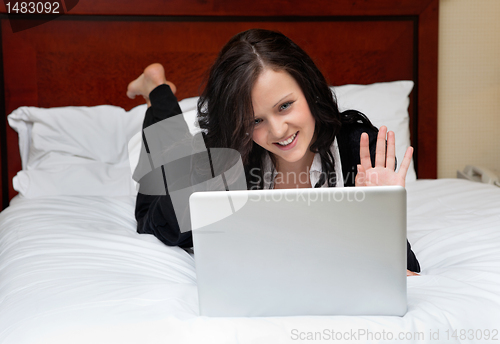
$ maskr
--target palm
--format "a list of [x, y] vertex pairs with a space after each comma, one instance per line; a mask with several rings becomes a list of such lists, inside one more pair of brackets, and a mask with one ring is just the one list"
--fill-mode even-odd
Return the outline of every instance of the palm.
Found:
[[[413, 148], [409, 147], [405, 155], [398, 172], [395, 172], [395, 136], [393, 132], [387, 133], [387, 127], [381, 126], [377, 139], [375, 161], [375, 166], [372, 166], [370, 156], [368, 135], [363, 133], [360, 140], [360, 165], [358, 165], [358, 174], [356, 178], [356, 186], [375, 186], [394, 185], [405, 186], [405, 179], [411, 160]], [[386, 135], [387, 137], [387, 149], [386, 146]]]

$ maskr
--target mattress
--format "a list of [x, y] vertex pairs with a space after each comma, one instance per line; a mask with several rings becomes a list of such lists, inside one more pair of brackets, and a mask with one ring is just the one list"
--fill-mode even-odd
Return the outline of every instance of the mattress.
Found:
[[293, 343], [307, 341], [335, 341], [433, 343], [473, 343], [500, 340], [500, 205], [500, 189], [494, 186], [453, 179], [419, 180], [408, 184], [408, 238], [423, 268], [420, 276], [408, 277], [408, 311], [404, 317], [378, 316], [310, 316], [255, 318], [212, 318], [199, 316], [194, 258], [181, 248], [165, 246], [154, 236], [136, 233], [133, 196], [108, 197], [96, 196], [55, 196], [30, 199], [17, 196], [0, 216], [0, 343]]

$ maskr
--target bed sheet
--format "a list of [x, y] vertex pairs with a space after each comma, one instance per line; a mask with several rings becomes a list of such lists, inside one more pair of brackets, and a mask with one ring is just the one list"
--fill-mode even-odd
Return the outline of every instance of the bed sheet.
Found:
[[13, 199], [10, 207], [0, 214], [0, 343], [252, 343], [345, 342], [471, 343], [500, 341], [500, 189], [489, 185], [451, 179], [418, 181], [408, 184], [408, 237], [423, 269], [421, 276], [408, 278], [408, 313], [403, 317], [375, 316], [359, 316], [244, 318], [211, 318], [198, 316], [196, 277], [193, 257], [180, 248], [165, 246], [152, 236], [136, 234], [133, 213], [134, 197], [51, 197], [36, 199]]

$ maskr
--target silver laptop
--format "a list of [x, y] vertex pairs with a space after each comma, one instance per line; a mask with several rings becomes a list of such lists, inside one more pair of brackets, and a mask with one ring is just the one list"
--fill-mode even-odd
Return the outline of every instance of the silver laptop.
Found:
[[371, 187], [199, 192], [190, 197], [190, 209], [199, 295], [200, 315], [228, 317], [320, 315], [404, 315], [407, 309], [406, 290], [406, 193], [403, 187], [392, 186], [388, 187]]

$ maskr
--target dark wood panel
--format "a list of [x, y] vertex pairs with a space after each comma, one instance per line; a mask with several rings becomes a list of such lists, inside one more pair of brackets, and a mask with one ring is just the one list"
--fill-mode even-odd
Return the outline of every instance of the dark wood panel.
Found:
[[128, 82], [141, 72], [144, 67], [153, 62], [163, 62], [168, 77], [177, 85], [179, 98], [198, 95], [204, 74], [215, 58], [219, 50], [232, 35], [249, 28], [256, 27], [279, 30], [293, 39], [309, 53], [323, 71], [330, 83], [337, 85], [348, 83], [367, 83], [405, 79], [413, 79], [413, 21], [365, 22], [241, 22], [237, 23], [215, 22], [108, 22], [96, 21], [55, 21], [29, 30], [4, 36], [4, 48], [12, 53], [5, 57], [6, 83], [7, 87], [6, 106], [8, 113], [23, 105], [50, 107], [54, 106], [111, 104], [130, 108], [141, 102], [127, 99], [124, 95]]
[[[5, 100], [3, 117], [21, 105], [49, 106], [114, 104], [129, 109], [142, 101], [129, 100], [124, 94], [128, 82], [139, 74], [147, 64], [160, 61], [166, 68], [167, 76], [178, 85], [178, 98], [197, 95], [205, 72], [222, 46], [233, 34], [252, 27], [258, 27], [279, 30], [293, 39], [313, 57], [331, 84], [364, 83], [409, 79], [416, 81], [416, 91], [412, 93], [410, 112], [419, 115], [411, 118], [413, 123], [412, 140], [416, 150], [417, 175], [421, 178], [435, 178], [437, 170], [437, 64], [438, 0], [413, 1], [397, 0], [355, 1], [338, 1], [316, 0], [305, 2], [279, 0], [272, 2], [261, 1], [191, 0], [150, 1], [138, 4], [134, 1], [111, 1], [81, 0], [70, 14], [113, 15], [85, 17], [70, 15], [27, 30], [13, 33], [5, 15], [1, 21], [4, 65]], [[8, 165], [7, 171], [10, 197], [14, 195], [11, 179], [21, 167], [16, 133], [7, 127], [8, 154], [0, 156], [4, 165]], [[120, 14], [150, 14], [155, 16], [119, 17]], [[190, 17], [162, 17], [162, 15], [185, 15]]]
[[6, 207], [9, 201], [8, 190], [7, 155], [7, 146], [6, 129], [7, 125], [5, 109], [4, 103], [5, 103], [4, 75], [3, 71], [3, 51], [2, 46], [1, 23], [0, 24], [0, 65], [2, 68], [0, 68], [0, 211]]
[[[390, 15], [412, 15], [420, 13], [425, 7], [425, 3], [429, 3], [429, 0], [416, 1], [410, 0], [372, 0], [364, 1], [342, 0], [326, 1], [316, 0], [304, 1], [282, 0], [269, 1], [267, 0], [244, 1], [224, 0], [213, 0], [215, 14], [219, 13], [229, 15], [256, 15], [263, 14], [280, 16], [285, 10], [288, 15], [307, 16], [367, 16]], [[248, 6], [251, 1], [254, 6]]]
[[[159, 16], [172, 15], [177, 16], [181, 15], [198, 16], [282, 16], [286, 15], [303, 16], [327, 16], [336, 15], [340, 16], [389, 15], [412, 15], [419, 14], [434, 0], [371, 0], [367, 1], [343, 0], [312, 0], [306, 1], [284, 0], [167, 0], [150, 0], [141, 2], [134, 0], [79, 0], [76, 6], [72, 9], [71, 3], [76, 1], [65, 0], [66, 8], [71, 8], [69, 14], [98, 15], [152, 15]], [[6, 13], [5, 3], [0, 2], [0, 13]]]
[[[129, 109], [141, 103], [141, 99], [133, 100], [126, 98], [125, 93], [128, 82], [137, 76], [145, 66], [153, 62], [161, 62], [165, 67], [167, 75], [177, 86], [179, 99], [199, 94], [204, 74], [215, 58], [219, 50], [232, 35], [249, 28], [258, 27], [282, 31], [306, 50], [318, 64], [331, 84], [364, 83], [409, 79], [413, 76], [413, 21], [347, 22], [179, 22], [78, 21], [57, 20], [41, 26], [13, 34], [5, 26], [4, 49], [10, 52], [5, 58], [6, 108], [8, 114], [19, 106], [28, 105], [43, 107], [113, 104]], [[17, 134], [9, 128], [7, 137], [9, 144], [9, 175], [13, 176], [21, 167], [18, 151], [16, 147]], [[10, 185], [10, 196], [15, 193]]]
[[437, 178], [437, 131], [438, 77], [438, 24], [439, 10], [438, 1], [436, 0], [429, 5], [420, 17], [419, 32], [419, 43], [418, 47], [419, 55], [419, 70], [418, 78], [420, 85], [418, 92], [418, 122], [417, 171], [417, 176], [422, 179], [425, 178]]

